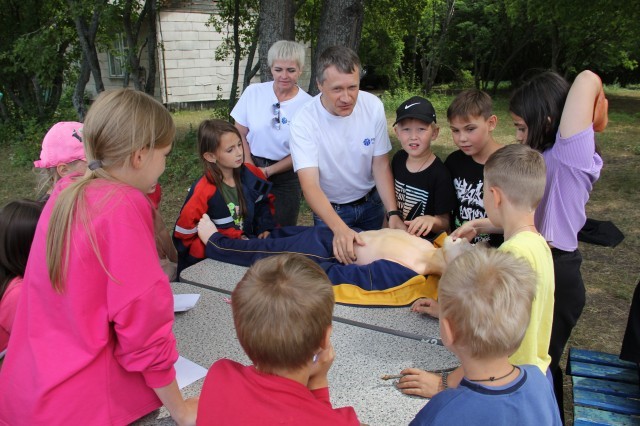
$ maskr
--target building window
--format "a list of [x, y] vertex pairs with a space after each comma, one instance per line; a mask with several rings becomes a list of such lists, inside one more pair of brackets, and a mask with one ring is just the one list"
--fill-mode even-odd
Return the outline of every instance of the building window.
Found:
[[109, 76], [113, 78], [124, 78], [126, 59], [126, 54], [124, 38], [122, 34], [118, 34], [115, 39], [113, 44], [113, 48], [108, 54], [109, 72]]

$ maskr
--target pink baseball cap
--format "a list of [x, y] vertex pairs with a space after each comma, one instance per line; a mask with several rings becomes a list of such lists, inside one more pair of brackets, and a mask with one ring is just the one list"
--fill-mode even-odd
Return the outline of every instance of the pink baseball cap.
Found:
[[34, 166], [38, 168], [46, 168], [55, 167], [61, 164], [66, 164], [78, 160], [86, 161], [86, 157], [82, 140], [82, 130], [83, 124], [78, 122], [58, 122], [48, 131], [43, 140], [40, 156], [40, 160], [34, 161]]

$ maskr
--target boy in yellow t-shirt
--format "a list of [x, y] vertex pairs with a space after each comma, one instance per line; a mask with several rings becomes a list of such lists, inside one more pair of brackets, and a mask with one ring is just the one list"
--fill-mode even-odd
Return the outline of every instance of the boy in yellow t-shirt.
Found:
[[[485, 164], [484, 173], [485, 188], [484, 193], [484, 205], [488, 218], [469, 221], [452, 233], [453, 237], [473, 239], [478, 232], [488, 233], [504, 232], [505, 241], [498, 249], [526, 259], [530, 263], [537, 275], [536, 296], [532, 304], [531, 319], [523, 340], [519, 348], [509, 359], [513, 364], [534, 364], [551, 380], [547, 370], [551, 360], [548, 353], [553, 317], [554, 295], [554, 277], [552, 256], [549, 246], [534, 226], [534, 212], [544, 192], [546, 177], [545, 164], [541, 154], [525, 145], [515, 144], [503, 147], [491, 155]], [[465, 373], [460, 368], [445, 377], [410, 368], [402, 371], [405, 376], [399, 381], [398, 386], [404, 393], [430, 397], [449, 386], [456, 387]], [[426, 303], [424, 299], [415, 302], [413, 310], [438, 316], [437, 302], [430, 300]]]
[[[552, 254], [546, 241], [537, 231], [533, 224], [535, 210], [544, 192], [546, 177], [545, 164], [541, 154], [525, 145], [516, 144], [503, 147], [492, 155], [486, 163], [484, 173], [486, 187], [484, 201], [489, 220], [494, 227], [504, 230], [505, 241], [498, 249], [528, 260], [537, 275], [537, 292], [533, 303], [530, 323], [519, 349], [509, 358], [513, 364], [535, 364], [546, 375], [551, 359], [548, 353], [553, 318], [554, 296], [554, 274]], [[466, 226], [475, 226], [472, 222]]]

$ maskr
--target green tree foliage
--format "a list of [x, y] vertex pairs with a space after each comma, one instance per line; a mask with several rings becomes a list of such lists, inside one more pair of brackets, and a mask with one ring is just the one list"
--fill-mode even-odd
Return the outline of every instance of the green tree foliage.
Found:
[[246, 86], [253, 75], [257, 72], [257, 67], [254, 71], [252, 66], [258, 40], [258, 0], [219, 0], [217, 4], [219, 8], [217, 14], [212, 14], [208, 24], [216, 31], [225, 35], [222, 44], [215, 49], [215, 60], [220, 61], [230, 59], [233, 66], [233, 78], [229, 101], [229, 110], [231, 110], [237, 101], [238, 91], [239, 65], [242, 58], [248, 57], [245, 72], [244, 85]]
[[377, 76], [384, 76], [389, 87], [394, 88], [399, 86], [405, 71], [402, 63], [405, 47], [405, 39], [409, 33], [412, 24], [415, 2], [410, 0], [370, 0], [366, 4], [361, 44], [359, 50], [359, 55], [368, 72], [373, 73]]
[[557, 1], [553, 0], [487, 0], [480, 2], [468, 0], [427, 0], [422, 2], [378, 0], [367, 0], [363, 36], [360, 53], [364, 63], [376, 65], [376, 74], [386, 75], [391, 88], [398, 84], [413, 86], [417, 84], [428, 90], [434, 82], [465, 82], [470, 74], [476, 87], [494, 91], [501, 81], [517, 81], [534, 70], [553, 69], [570, 78], [582, 69], [589, 68], [604, 76], [606, 80], [628, 82], [640, 80], [637, 70], [640, 57], [640, 38], [637, 30], [640, 19], [640, 8], [637, 3], [615, 0], [605, 5], [601, 3], [585, 3], [578, 0]]
[[40, 124], [51, 118], [55, 112], [61, 96], [65, 79], [71, 77], [70, 73], [65, 73], [70, 67], [71, 63], [78, 58], [78, 51], [74, 49], [75, 33], [73, 23], [65, 12], [64, 4], [59, 0], [3, 0], [0, 4], [0, 79], [0, 90], [4, 95], [0, 105], [0, 117], [3, 122], [10, 122], [19, 129], [24, 119], [33, 116]]

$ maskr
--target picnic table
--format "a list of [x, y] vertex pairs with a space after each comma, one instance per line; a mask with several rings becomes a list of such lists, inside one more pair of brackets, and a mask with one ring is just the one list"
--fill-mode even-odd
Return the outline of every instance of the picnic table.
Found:
[[[428, 400], [404, 395], [395, 388], [394, 380], [383, 381], [381, 377], [387, 374], [398, 374], [402, 368], [415, 367], [432, 371], [452, 368], [460, 363], [446, 348], [433, 343], [439, 336], [439, 329], [437, 320], [411, 312], [407, 307], [397, 308], [378, 308], [335, 305], [332, 341], [337, 355], [329, 374], [331, 400], [334, 407], [353, 406], [361, 422], [371, 425], [407, 425]], [[193, 310], [176, 314], [174, 329], [180, 355], [206, 368], [219, 359], [226, 358], [248, 365], [250, 361], [243, 351], [236, 337], [231, 310], [228, 298], [247, 268], [208, 259], [182, 271], [180, 283], [171, 283], [175, 294], [194, 293], [202, 294]], [[163, 408], [142, 419], [137, 424], [142, 425], [173, 424], [167, 411]], [[204, 379], [200, 379], [182, 390], [185, 397], [198, 396], [201, 390]]]

